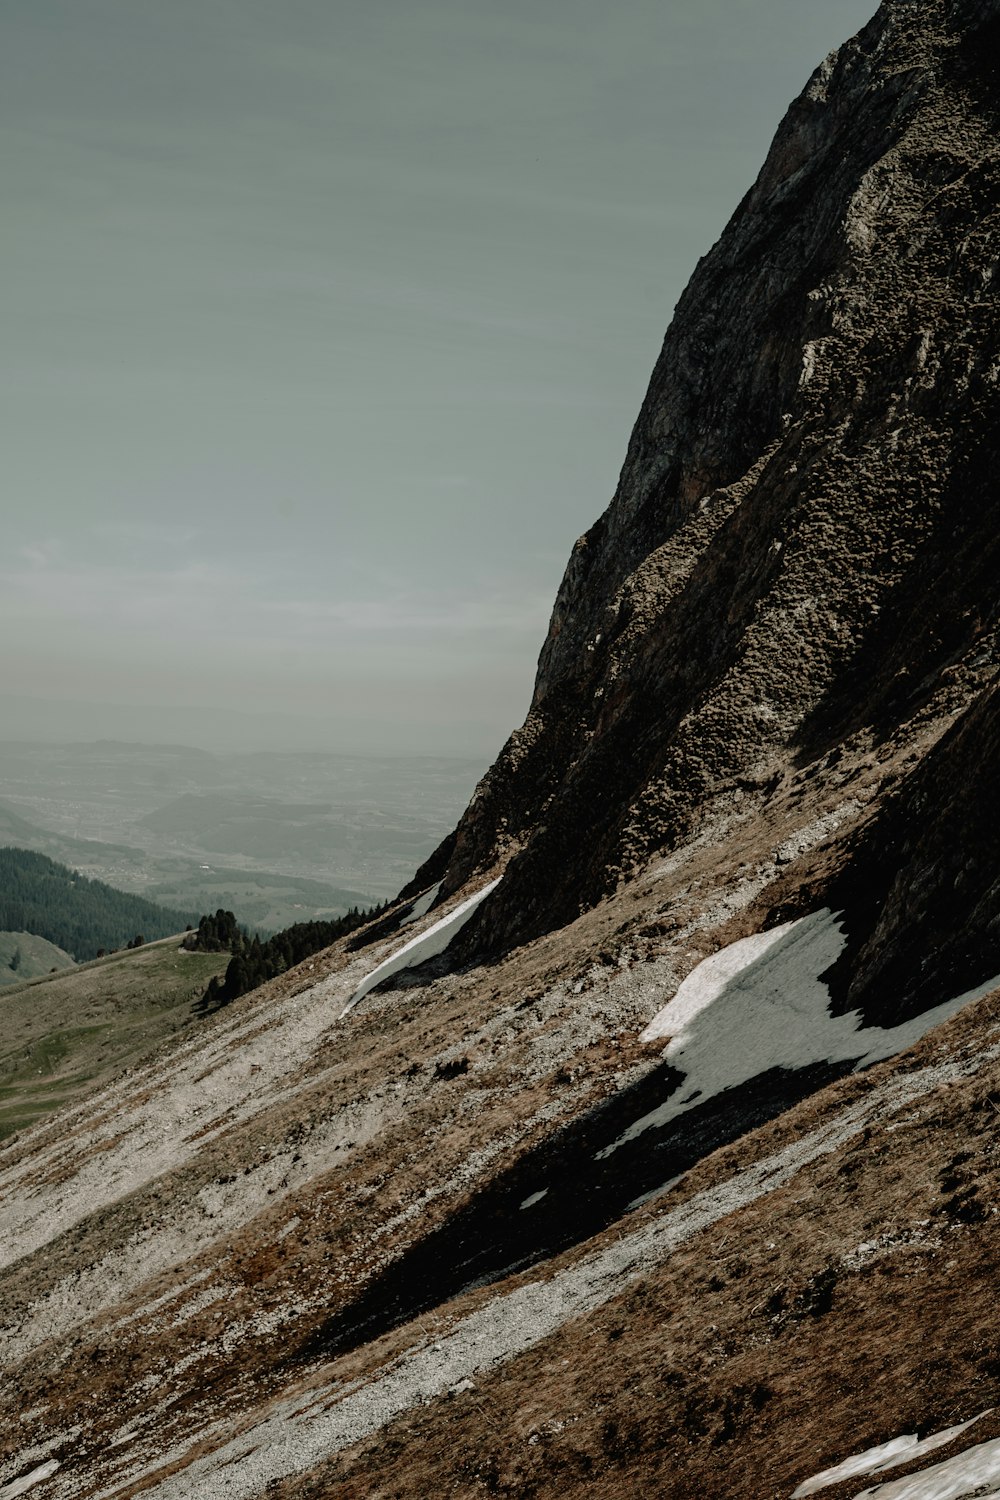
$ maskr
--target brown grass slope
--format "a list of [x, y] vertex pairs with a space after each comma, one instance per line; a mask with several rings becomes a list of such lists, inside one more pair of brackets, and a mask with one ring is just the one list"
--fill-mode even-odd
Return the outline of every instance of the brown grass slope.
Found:
[[[811, 1474], [903, 1432], [939, 1430], [996, 1406], [1000, 1397], [1000, 1323], [994, 1302], [1000, 1207], [1000, 1012], [996, 995], [905, 1059], [905, 1071], [988, 1046], [989, 1059], [863, 1131], [748, 1209], [722, 1218], [632, 1288], [501, 1370], [398, 1421], [369, 1444], [344, 1452], [308, 1477], [287, 1481], [272, 1492], [286, 1500], [442, 1495], [731, 1497], [735, 1500], [785, 1500]], [[741, 1159], [765, 1153], [872, 1091], [900, 1064], [833, 1088], [740, 1144]], [[734, 1167], [724, 1153], [708, 1160], [673, 1191], [676, 1199], [689, 1198]], [[894, 1479], [1000, 1433], [1000, 1414], [949, 1449], [891, 1472]], [[832, 1500], [847, 1500], [867, 1484], [863, 1477], [823, 1491]]]
[[[997, 544], [992, 483], [997, 372], [997, 0], [887, 0], [869, 27], [819, 70], [785, 121], [760, 179], [696, 274], [663, 348], [611, 508], [574, 553], [543, 652], [535, 703], [448, 842], [383, 920], [160, 1047], [0, 1149], [0, 1485], [36, 1477], [40, 1499], [553, 1494], [785, 1497], [809, 1474], [903, 1430], [939, 1428], [998, 1403], [995, 1262], [1000, 1021], [990, 994], [899, 1058], [854, 1075], [850, 1059], [761, 1072], [607, 1154], [607, 1146], [683, 1087], [683, 1072], [639, 1035], [699, 961], [731, 942], [828, 904], [846, 912], [847, 948], [828, 975], [835, 1012], [859, 1006], [876, 1026], [918, 1015], [1000, 972], [995, 874]], [[502, 881], [446, 953], [350, 1001], [367, 973], [496, 875]], [[439, 906], [403, 928], [411, 897], [443, 876]]]
[[[535, 1245], [517, 1237], [527, 1216], [516, 1207], [541, 1180], [584, 1168], [596, 1142], [664, 1090], [658, 1049], [638, 1045], [639, 1030], [699, 955], [763, 925], [842, 865], [845, 842], [894, 768], [859, 763], [836, 788], [806, 775], [807, 809], [795, 789], [721, 839], [694, 840], [671, 867], [657, 867], [563, 931], [516, 951], [490, 968], [403, 974], [338, 1020], [361, 975], [400, 935], [359, 954], [336, 949], [242, 1001], [46, 1126], [24, 1133], [0, 1155], [5, 1268], [0, 1275], [0, 1328], [6, 1373], [0, 1420], [10, 1477], [57, 1457], [45, 1496], [164, 1495], [266, 1494], [268, 1484], [313, 1484], [314, 1494], [549, 1493], [573, 1484], [641, 1494], [646, 1471], [695, 1485], [743, 1464], [742, 1445], [758, 1431], [785, 1454], [774, 1487], [743, 1477], [738, 1493], [771, 1495], [794, 1470], [799, 1478], [901, 1422], [926, 1426], [994, 1400], [984, 1352], [993, 1325], [954, 1247], [987, 1275], [994, 1186], [984, 1153], [1000, 1114], [994, 1017], [988, 1000], [917, 1057], [833, 1084], [797, 1105], [770, 1081], [736, 1118], [680, 1142], [688, 1153], [680, 1184], [644, 1209], [623, 1212], [622, 1202], [677, 1175], [654, 1149], [635, 1151], [614, 1201], [604, 1180], [579, 1176], [568, 1239], [550, 1221]], [[851, 1334], [849, 1288], [871, 1298], [870, 1318], [890, 1324], [883, 1363], [919, 1357], [921, 1304], [897, 1306], [896, 1266], [925, 1269], [943, 1314], [949, 1284], [955, 1348], [916, 1414], [906, 1371], [870, 1414], [857, 1391], [831, 1418], [827, 1384], [851, 1386], [857, 1348], [874, 1349], [866, 1323]], [[858, 1103], [868, 1112], [785, 1180], [741, 1184], [754, 1162], [801, 1143]], [[795, 1405], [761, 1393], [795, 1389], [779, 1372], [790, 1358], [796, 1372], [816, 1366], [817, 1413], [802, 1430]], [[918, 1064], [952, 1059], [948, 1072], [905, 1092]], [[672, 1216], [707, 1190], [709, 1206], [675, 1233]], [[397, 1370], [424, 1371], [400, 1397], [389, 1388]], [[523, 1317], [507, 1301], [518, 1290], [543, 1302]], [[897, 1260], [861, 1249], [869, 1240], [900, 1251]], [[347, 1396], [360, 1407], [328, 1431]], [[833, 1246], [860, 1266], [838, 1271]], [[608, 1252], [623, 1262], [586, 1269]]]

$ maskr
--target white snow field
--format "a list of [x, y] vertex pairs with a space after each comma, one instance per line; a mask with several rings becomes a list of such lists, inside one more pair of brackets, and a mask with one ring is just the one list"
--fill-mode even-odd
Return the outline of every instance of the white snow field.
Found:
[[407, 926], [418, 920], [428, 912], [436, 899], [441, 887], [442, 882], [438, 881], [419, 896], [413, 905], [408, 915], [400, 921], [400, 927]]
[[[369, 973], [361, 982], [340, 1014], [344, 1016], [374, 987], [390, 976], [404, 969], [415, 966], [445, 951], [458, 932], [469, 920], [480, 905], [499, 883], [499, 878], [489, 883], [424, 932], [409, 941]], [[433, 900], [433, 895], [427, 904], [428, 908]]]
[[14, 1500], [14, 1497], [24, 1494], [31, 1488], [48, 1478], [58, 1470], [60, 1466], [59, 1460], [52, 1459], [27, 1474], [0, 1488], [0, 1500]]
[[860, 1475], [880, 1474], [892, 1468], [912, 1461], [951, 1442], [993, 1410], [988, 1409], [969, 1420], [919, 1439], [916, 1434], [905, 1434], [849, 1458], [801, 1483], [793, 1492], [792, 1500], [799, 1500], [832, 1485]]
[[640, 1035], [643, 1042], [669, 1038], [662, 1058], [686, 1075], [684, 1084], [663, 1104], [638, 1119], [598, 1155], [603, 1158], [650, 1128], [661, 1127], [693, 1106], [775, 1068], [794, 1070], [822, 1063], [854, 1062], [856, 1069], [892, 1056], [908, 1047], [953, 1014], [1000, 985], [1000, 975], [893, 1028], [863, 1027], [858, 1011], [834, 1017], [829, 1011], [829, 989], [821, 977], [840, 955], [847, 939], [841, 929], [842, 916], [824, 908], [808, 916], [735, 942], [699, 963], [681, 984], [672, 1000], [656, 1015]]
[[994, 1500], [1000, 1493], [1000, 1437], [975, 1446], [919, 1473], [867, 1489], [857, 1495], [854, 1500], [960, 1500], [964, 1497], [975, 1495], [978, 1500]]

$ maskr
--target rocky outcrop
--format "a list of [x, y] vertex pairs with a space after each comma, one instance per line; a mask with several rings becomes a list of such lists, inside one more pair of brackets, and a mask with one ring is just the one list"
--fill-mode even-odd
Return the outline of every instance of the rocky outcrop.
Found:
[[942, 992], [959, 993], [1000, 971], [1000, 691], [995, 686], [984, 692], [910, 775], [899, 792], [888, 797], [874, 825], [865, 831], [834, 888], [853, 916], [851, 942], [840, 967], [836, 1009], [861, 1009], [870, 1020], [892, 1026], [931, 1007]]
[[879, 1494], [876, 1468], [891, 1447], [901, 1478], [939, 1460], [966, 1465], [957, 1496], [1000, 1468], [1000, 1313], [997, 1309], [1000, 932], [997, 445], [1000, 229], [1000, 0], [887, 0], [871, 24], [820, 68], [785, 120], [760, 177], [682, 299], [653, 375], [612, 506], [574, 549], [541, 656], [534, 703], [453, 834], [378, 922], [177, 1036], [88, 1097], [0, 1146], [0, 1494], [71, 1500], [470, 1495], [733, 1497]]
[[510, 861], [498, 898], [467, 938], [469, 955], [494, 953], [571, 920], [658, 854], [670, 851], [736, 799], [759, 804], [798, 769], [836, 751], [875, 753], [888, 741], [923, 752], [938, 729], [975, 702], [996, 671], [1000, 544], [995, 484], [1000, 361], [996, 274], [1000, 252], [996, 5], [889, 0], [866, 29], [823, 63], [783, 121], [761, 174], [679, 302], [630, 442], [617, 493], [607, 512], [574, 547], [541, 654], [532, 708], [479, 789], [447, 860], [446, 891], [504, 858]]

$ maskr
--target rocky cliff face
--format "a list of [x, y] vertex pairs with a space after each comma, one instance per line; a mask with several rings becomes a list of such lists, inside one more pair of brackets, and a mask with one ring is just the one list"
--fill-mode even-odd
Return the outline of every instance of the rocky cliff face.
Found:
[[475, 939], [486, 953], [560, 925], [717, 817], [753, 807], [830, 754], [875, 758], [909, 745], [918, 759], [941, 727], [975, 704], [996, 672], [1000, 561], [996, 492], [1000, 338], [997, 316], [998, 89], [996, 6], [893, 3], [819, 68], [782, 123], [762, 173], [680, 301], [634, 430], [617, 493], [604, 517], [576, 544], [554, 609], [528, 720], [511, 738], [462, 823], [446, 871], [450, 887], [509, 856], [505, 884]]
[[534, 703], [452, 835], [380, 922], [187, 1031], [112, 1085], [0, 1147], [0, 1500], [35, 1491], [42, 1500], [479, 1496], [859, 1497], [983, 1494], [1000, 1480], [1000, 1315], [994, 1293], [1000, 1219], [1000, 969], [997, 439], [1000, 229], [1000, 0], [887, 0], [869, 26], [819, 69], [784, 121], [761, 175], [684, 295], [656, 366], [611, 508], [574, 549], [541, 656]]

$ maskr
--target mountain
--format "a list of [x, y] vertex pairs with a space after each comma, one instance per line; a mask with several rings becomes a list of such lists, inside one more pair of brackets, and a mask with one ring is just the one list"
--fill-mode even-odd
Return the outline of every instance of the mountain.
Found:
[[[990, 6], [893, 6], [819, 69], [784, 121], [759, 178], [681, 299], [629, 445], [618, 491], [608, 511], [576, 545], [556, 601], [529, 714], [483, 782], [456, 835], [415, 882], [444, 877], [446, 892], [504, 860], [507, 877], [474, 948], [494, 953], [562, 925], [701, 831], [759, 820], [763, 809], [794, 826], [812, 808], [825, 813], [832, 782], [846, 803], [894, 780], [910, 827], [924, 758], [942, 734], [991, 736], [1000, 557], [993, 498], [998, 456], [995, 417], [1000, 342], [994, 282], [996, 243], [991, 223], [1000, 176], [994, 147], [998, 108]], [[899, 912], [893, 948], [902, 987], [933, 982], [961, 946], [976, 945], [972, 875], [969, 933], [949, 915], [947, 943], [922, 981], [909, 968], [908, 910]], [[915, 845], [885, 878], [914, 877], [923, 859]], [[932, 779], [949, 781], [950, 742]], [[956, 726], [975, 709], [978, 728]], [[970, 788], [973, 807], [989, 789]]]
[[1000, 918], [996, 653], [1000, 580], [994, 487], [1000, 327], [993, 281], [1000, 262], [1000, 0], [886, 0], [871, 23], [820, 67], [784, 120], [759, 178], [694, 276], [668, 331], [610, 508], [574, 549], [541, 654], [533, 704], [452, 833], [377, 921], [240, 1000], [0, 1152], [3, 1471], [10, 1495], [203, 1497], [636, 1496], [909, 1500], [995, 1494], [1000, 1484], [1000, 1323], [994, 1292], [1000, 1218]]
[[197, 919], [190, 914], [168, 909], [87, 878], [40, 853], [11, 847], [0, 848], [0, 930], [31, 932], [56, 944], [79, 961], [96, 957], [99, 950], [119, 947], [139, 936], [148, 941], [178, 932]]

